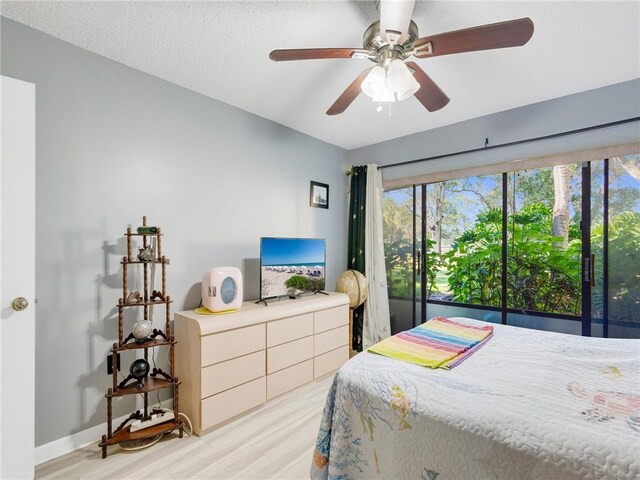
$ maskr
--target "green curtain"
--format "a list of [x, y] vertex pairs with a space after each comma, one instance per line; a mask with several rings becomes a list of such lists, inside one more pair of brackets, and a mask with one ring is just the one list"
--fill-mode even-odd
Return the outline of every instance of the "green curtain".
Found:
[[[365, 275], [365, 218], [366, 200], [367, 166], [352, 167], [351, 174], [350, 203], [349, 209], [348, 240], [348, 269], [353, 269], [358, 271]], [[353, 310], [352, 349], [359, 352], [362, 351], [362, 334], [364, 310], [364, 304]]]

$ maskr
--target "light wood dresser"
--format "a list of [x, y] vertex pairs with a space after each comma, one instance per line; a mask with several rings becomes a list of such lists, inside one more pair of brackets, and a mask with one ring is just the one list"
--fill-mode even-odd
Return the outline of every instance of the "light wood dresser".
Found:
[[191, 419], [195, 434], [201, 435], [232, 418], [284, 393], [335, 371], [349, 358], [349, 300], [346, 294], [330, 292], [329, 295], [316, 294], [292, 300], [270, 301], [268, 305], [245, 302], [240, 310], [231, 314], [201, 315], [191, 311], [175, 313], [176, 359], [176, 373], [181, 382], [179, 408]]

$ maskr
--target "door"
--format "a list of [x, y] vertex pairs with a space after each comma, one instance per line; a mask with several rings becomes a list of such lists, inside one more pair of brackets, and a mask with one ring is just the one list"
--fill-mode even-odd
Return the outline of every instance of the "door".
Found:
[[595, 285], [592, 290], [592, 336], [598, 336], [616, 338], [640, 338], [640, 276], [638, 270], [640, 251], [640, 154], [633, 154], [625, 156], [609, 158], [591, 163], [592, 202], [591, 223], [591, 256], [595, 261], [592, 271]]
[[420, 307], [416, 304], [420, 297], [420, 244], [419, 240], [421, 225], [419, 210], [421, 203], [419, 186], [386, 190], [383, 195], [385, 254], [391, 329], [393, 334], [413, 328], [416, 316], [416, 312]]
[[0, 375], [0, 479], [34, 478], [35, 340], [35, 148], [35, 85], [3, 76], [1, 80], [1, 120], [0, 201]]

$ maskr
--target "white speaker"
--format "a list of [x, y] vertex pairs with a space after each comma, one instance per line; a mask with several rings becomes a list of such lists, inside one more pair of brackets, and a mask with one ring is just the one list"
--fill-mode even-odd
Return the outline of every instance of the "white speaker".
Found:
[[218, 267], [210, 269], [204, 274], [202, 282], [202, 303], [205, 308], [212, 312], [221, 312], [239, 309], [242, 305], [243, 289], [242, 275], [240, 269], [233, 267]]

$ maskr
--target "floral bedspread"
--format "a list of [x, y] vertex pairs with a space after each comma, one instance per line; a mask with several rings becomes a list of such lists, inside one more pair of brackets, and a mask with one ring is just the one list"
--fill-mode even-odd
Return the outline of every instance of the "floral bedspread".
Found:
[[[453, 370], [431, 369], [364, 352], [351, 359], [336, 374], [325, 405], [311, 468], [311, 479], [413, 479], [433, 480], [477, 478], [506, 479], [640, 479], [640, 340], [584, 338], [562, 334], [495, 325], [493, 340]], [[481, 326], [479, 321], [457, 318]]]

